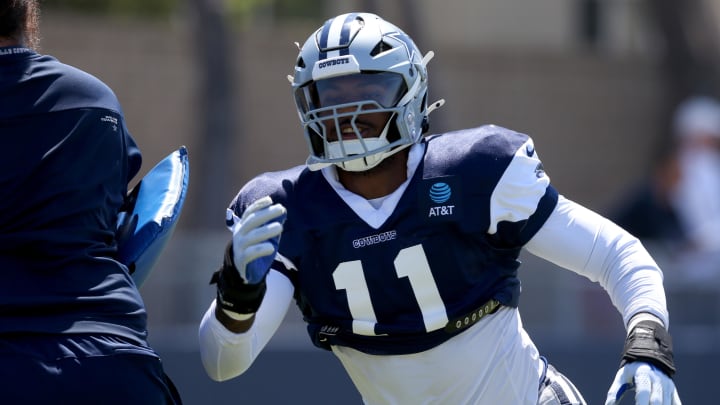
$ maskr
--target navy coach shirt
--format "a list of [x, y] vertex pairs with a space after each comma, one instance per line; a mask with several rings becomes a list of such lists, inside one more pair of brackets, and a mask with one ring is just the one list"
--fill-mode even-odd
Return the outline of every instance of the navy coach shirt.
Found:
[[129, 182], [139, 171], [141, 164], [140, 152], [127, 130], [118, 100], [110, 88], [89, 74], [23, 47], [0, 47], [0, 223], [0, 333], [96, 333], [118, 335], [144, 345], [146, 337], [146, 312], [139, 292], [124, 266], [115, 259], [117, 248], [115, 238], [116, 215], [125, 198]]

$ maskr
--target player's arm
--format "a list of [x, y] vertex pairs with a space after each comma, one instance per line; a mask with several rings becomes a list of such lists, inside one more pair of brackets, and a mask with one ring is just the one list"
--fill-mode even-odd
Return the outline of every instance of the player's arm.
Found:
[[235, 333], [228, 329], [217, 317], [218, 312], [226, 313], [213, 300], [200, 323], [199, 332], [200, 352], [203, 365], [208, 375], [215, 381], [224, 381], [235, 377], [246, 371], [252, 364], [281, 324], [291, 303], [294, 289], [290, 280], [279, 272], [271, 270], [267, 275], [266, 280], [267, 286], [265, 296], [257, 311], [252, 318], [251, 326], [243, 333]]
[[629, 324], [631, 318], [637, 313], [646, 312], [655, 315], [665, 325], [669, 324], [663, 284], [663, 276], [660, 268], [642, 245], [639, 240], [609, 220], [594, 212], [561, 196], [554, 211], [525, 247], [529, 252], [599, 283], [609, 294], [613, 304], [622, 313], [625, 326]]
[[676, 389], [671, 378], [674, 372], [671, 340], [667, 330], [669, 324], [661, 270], [639, 240], [606, 218], [561, 196], [556, 207], [545, 223], [525, 246], [529, 252], [599, 283], [608, 293], [613, 303], [622, 315], [628, 332], [620, 369], [608, 395], [608, 404], [615, 404], [627, 388], [635, 388], [637, 404], [648, 404], [651, 397], [662, 404], [680, 404]]
[[[221, 268], [213, 274], [211, 282], [217, 285], [217, 297], [201, 323], [200, 332], [201, 354], [206, 369], [211, 377], [220, 380], [233, 377], [246, 369], [278, 327], [287, 310], [292, 294], [292, 285], [287, 289], [288, 279], [279, 275], [281, 281], [274, 281], [272, 295], [266, 299], [270, 266], [276, 256], [285, 215], [285, 208], [279, 204], [273, 204], [269, 196], [258, 200], [248, 206], [239, 218], [232, 210], [228, 210], [226, 218], [228, 228], [232, 233], [232, 239], [227, 248]], [[263, 316], [257, 328], [253, 327], [263, 301], [269, 301], [268, 309], [258, 316]]]

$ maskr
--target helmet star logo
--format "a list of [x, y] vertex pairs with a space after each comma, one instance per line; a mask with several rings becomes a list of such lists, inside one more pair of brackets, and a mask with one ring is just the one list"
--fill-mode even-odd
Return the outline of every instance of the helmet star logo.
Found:
[[406, 50], [406, 52], [409, 56], [409, 60], [412, 61], [415, 57], [415, 48], [411, 39], [405, 34], [401, 32], [396, 31], [391, 33], [385, 35], [385, 36], [394, 38], [398, 40], [402, 43]]

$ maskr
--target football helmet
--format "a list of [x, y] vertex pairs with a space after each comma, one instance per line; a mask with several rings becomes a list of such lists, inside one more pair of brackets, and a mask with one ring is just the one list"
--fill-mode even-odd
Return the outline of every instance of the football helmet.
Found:
[[[376, 15], [368, 13], [348, 13], [330, 19], [310, 36], [300, 49], [293, 75], [288, 77], [291, 82], [296, 105], [310, 151], [307, 164], [312, 171], [334, 164], [347, 171], [364, 171], [376, 166], [385, 158], [420, 140], [428, 128], [428, 114], [445, 102], [441, 99], [428, 108], [427, 95], [428, 90], [426, 65], [433, 56], [432, 51], [423, 57], [411, 38], [400, 29]], [[364, 114], [385, 113], [389, 117], [378, 137], [363, 137]]]

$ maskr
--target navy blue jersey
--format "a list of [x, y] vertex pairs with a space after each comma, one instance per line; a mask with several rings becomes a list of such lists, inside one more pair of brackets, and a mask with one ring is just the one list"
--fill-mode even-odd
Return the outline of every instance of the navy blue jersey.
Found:
[[[295, 285], [295, 298], [307, 322], [310, 335], [316, 345], [327, 348], [329, 343], [349, 346], [368, 353], [381, 354], [398, 354], [422, 351], [441, 343], [464, 329], [448, 327], [454, 320], [473, 314], [492, 298], [507, 306], [518, 306], [520, 282], [517, 276], [519, 250], [543, 224], [557, 203], [557, 193], [549, 184], [529, 137], [500, 127], [486, 126], [429, 137], [423, 140], [425, 154], [393, 212], [379, 227], [369, 226], [336, 192], [322, 174], [299, 167], [287, 171], [264, 174], [251, 181], [238, 194], [233, 207], [239, 216], [246, 206], [266, 194], [287, 207], [287, 216], [278, 252], [287, 261], [277, 260], [274, 268], [286, 274]], [[511, 183], [512, 187], [497, 191], [500, 183]]]
[[0, 166], [0, 333], [101, 333], [121, 336], [143, 344], [146, 337], [146, 313], [139, 292], [122, 264], [115, 260], [117, 248], [115, 238], [116, 215], [125, 199], [129, 181], [140, 169], [141, 155], [126, 127], [119, 103], [112, 91], [95, 77], [60, 62], [52, 57], [41, 55], [22, 47], [0, 47], [0, 140], [4, 154]]

